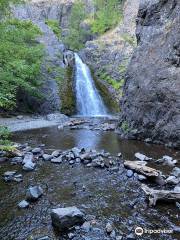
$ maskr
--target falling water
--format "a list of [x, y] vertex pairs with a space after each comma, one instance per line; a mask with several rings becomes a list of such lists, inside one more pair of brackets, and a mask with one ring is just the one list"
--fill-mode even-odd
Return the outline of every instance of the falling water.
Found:
[[87, 65], [83, 63], [80, 57], [75, 53], [76, 73], [75, 72], [76, 90], [76, 97], [77, 111], [79, 115], [88, 116], [100, 116], [107, 115], [107, 111], [102, 99], [95, 86], [93, 79], [91, 75], [90, 70]]

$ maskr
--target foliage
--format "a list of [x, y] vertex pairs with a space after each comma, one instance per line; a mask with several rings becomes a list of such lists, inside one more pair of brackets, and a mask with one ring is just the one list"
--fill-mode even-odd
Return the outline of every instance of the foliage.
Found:
[[122, 34], [121, 36], [125, 42], [129, 43], [131, 46], [135, 47], [137, 44], [136, 38], [127, 33]]
[[121, 125], [121, 129], [126, 133], [130, 131], [128, 122], [127, 121], [123, 121]]
[[9, 137], [10, 139], [11, 134], [8, 128], [4, 126], [1, 126], [0, 124], [0, 145], [6, 145], [10, 144]]
[[122, 18], [122, 11], [121, 9], [122, 1], [118, 0], [110, 0], [112, 1], [106, 0], [94, 0], [95, 2], [96, 10], [97, 10], [94, 14], [91, 24], [91, 28], [93, 33], [100, 34], [102, 34], [109, 30], [113, 27], [117, 25], [117, 24]]
[[15, 19], [8, 19], [8, 20], [0, 22], [0, 33], [1, 31], [0, 40], [0, 89], [1, 87], [0, 95], [0, 107], [6, 109], [12, 109], [16, 104], [16, 95], [19, 89], [27, 91], [33, 95], [38, 95], [36, 89], [39, 85], [41, 83], [37, 80], [39, 76], [42, 59], [44, 51], [43, 50], [43, 46], [37, 43], [36, 39], [41, 33], [38, 27], [37, 27], [30, 21], [22, 21]]
[[9, 8], [10, 4], [14, 4], [21, 3], [24, 1], [22, 0], [0, 0], [0, 15], [1, 17], [5, 15], [9, 12]]
[[85, 11], [85, 6], [82, 0], [78, 0], [72, 7], [71, 16], [70, 14], [69, 32], [68, 34], [65, 38], [64, 36], [64, 41], [65, 43], [68, 47], [69, 48], [73, 50], [80, 50], [84, 45], [84, 40], [87, 33], [81, 26], [81, 24], [85, 19], [86, 16]]
[[47, 19], [45, 22], [52, 30], [59, 40], [61, 37], [61, 29], [59, 25], [59, 22], [56, 20], [51, 19]]
[[121, 89], [124, 84], [124, 79], [122, 79], [119, 81], [116, 80], [109, 76], [108, 73], [107, 73], [103, 70], [101, 70], [103, 71], [98, 74], [100, 78], [101, 79], [107, 81], [114, 89], [119, 90]]

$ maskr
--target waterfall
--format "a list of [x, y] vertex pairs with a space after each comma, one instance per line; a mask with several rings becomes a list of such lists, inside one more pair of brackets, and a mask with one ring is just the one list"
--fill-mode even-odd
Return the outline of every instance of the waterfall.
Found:
[[75, 80], [76, 100], [77, 111], [79, 115], [88, 116], [100, 116], [107, 115], [107, 111], [102, 99], [100, 95], [97, 90], [90, 72], [90, 70], [88, 66], [82, 62], [81, 58], [75, 52], [75, 61], [76, 67]]

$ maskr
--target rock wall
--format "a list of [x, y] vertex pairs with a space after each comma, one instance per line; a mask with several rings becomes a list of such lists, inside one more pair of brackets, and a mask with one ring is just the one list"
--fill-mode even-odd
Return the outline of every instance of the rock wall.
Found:
[[180, 148], [180, 27], [180, 0], [141, 0], [137, 21], [137, 32], [138, 46], [134, 53], [130, 64], [128, 68], [124, 90], [124, 97], [121, 104], [122, 112], [120, 123], [121, 131], [134, 138], [144, 139], [158, 143], [164, 143], [170, 146]]
[[122, 96], [122, 91], [116, 89], [110, 84], [107, 82], [111, 79], [121, 83], [122, 87], [124, 83], [124, 78], [127, 66], [136, 45], [135, 31], [136, 27], [136, 23], [135, 21], [137, 16], [139, 4], [139, 0], [126, 0], [123, 7], [123, 18], [119, 25], [115, 29], [110, 31], [99, 37], [95, 40], [87, 42], [84, 49], [79, 53], [83, 59], [91, 68], [94, 74], [96, 80], [97, 86], [105, 97], [105, 101], [110, 103], [110, 108], [116, 112], [119, 111], [119, 101]]

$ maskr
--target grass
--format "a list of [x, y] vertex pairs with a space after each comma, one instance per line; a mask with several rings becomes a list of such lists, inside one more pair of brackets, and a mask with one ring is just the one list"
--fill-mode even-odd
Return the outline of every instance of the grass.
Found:
[[56, 20], [51, 19], [47, 19], [45, 22], [51, 29], [57, 37], [59, 39], [61, 39], [61, 29], [59, 25], [59, 22]]

